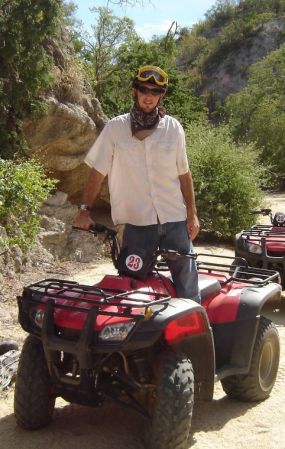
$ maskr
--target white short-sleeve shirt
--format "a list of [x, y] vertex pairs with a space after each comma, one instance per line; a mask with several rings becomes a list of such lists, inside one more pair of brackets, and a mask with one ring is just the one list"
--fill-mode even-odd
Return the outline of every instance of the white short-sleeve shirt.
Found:
[[186, 209], [181, 190], [178, 176], [187, 173], [189, 169], [185, 146], [185, 136], [182, 126], [175, 118], [168, 116], [161, 118], [157, 127], [151, 135], [142, 140], [132, 136], [130, 122], [130, 114], [124, 114], [109, 121], [105, 126], [86, 156], [85, 161], [88, 165], [104, 175], [108, 175], [112, 217], [114, 224], [123, 224], [127, 223], [139, 226], [170, 222], [183, 221], [186, 217]]

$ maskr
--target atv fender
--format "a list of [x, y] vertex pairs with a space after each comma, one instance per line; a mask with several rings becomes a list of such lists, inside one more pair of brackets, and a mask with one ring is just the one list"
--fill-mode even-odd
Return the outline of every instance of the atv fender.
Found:
[[[218, 370], [218, 380], [231, 375], [246, 374], [249, 370], [261, 315], [266, 317], [266, 310], [270, 309], [273, 310], [274, 306], [281, 298], [281, 286], [276, 283], [270, 283], [264, 286], [249, 286], [242, 289], [240, 296], [240, 304], [235, 323], [229, 323], [232, 329], [232, 343], [227, 365]], [[229, 328], [224, 328], [224, 338], [229, 338]]]
[[178, 343], [172, 344], [172, 349], [178, 352], [184, 352], [191, 361], [194, 371], [195, 385], [199, 387], [197, 392], [200, 400], [211, 401], [214, 393], [215, 369], [215, 355], [212, 332], [209, 328], [209, 332], [199, 335], [188, 337]]
[[[142, 343], [144, 347], [151, 346], [156, 342], [161, 340], [177, 352], [182, 352], [190, 359], [194, 369], [195, 384], [199, 386], [199, 398], [205, 400], [211, 400], [213, 396], [215, 369], [215, 355], [212, 331], [204, 308], [196, 302], [188, 299], [180, 298], [172, 298], [169, 302], [167, 308], [161, 305], [153, 306], [152, 309], [153, 314], [151, 318], [140, 323], [125, 349], [130, 349], [129, 345], [136, 349]], [[201, 320], [202, 326], [191, 327], [189, 323], [189, 329], [177, 336], [174, 329], [173, 338], [169, 337], [169, 328], [175, 326], [189, 322], [193, 314]]]
[[281, 298], [281, 294], [282, 290], [280, 285], [276, 283], [269, 283], [264, 286], [253, 285], [247, 287], [242, 290], [240, 298], [241, 300], [238, 316], [238, 319], [253, 318], [262, 314], [262, 311], [265, 305], [272, 304], [272, 308]]

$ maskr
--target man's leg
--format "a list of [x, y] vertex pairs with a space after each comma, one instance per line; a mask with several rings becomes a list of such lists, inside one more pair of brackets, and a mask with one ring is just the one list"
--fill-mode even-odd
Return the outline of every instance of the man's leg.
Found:
[[122, 247], [122, 251], [126, 248], [128, 248], [128, 253], [136, 254], [136, 251], [138, 251], [147, 258], [150, 257], [157, 250], [159, 243], [158, 225], [138, 226], [126, 224], [124, 229]]
[[[181, 257], [174, 261], [167, 261], [177, 293], [178, 297], [189, 298], [199, 303], [201, 302], [198, 284], [198, 275], [195, 260]], [[189, 239], [186, 227], [186, 223], [184, 222], [170, 223], [166, 223], [165, 227], [166, 231], [160, 242], [160, 247], [166, 249], [173, 249], [179, 252], [193, 252], [193, 248], [191, 240]]]

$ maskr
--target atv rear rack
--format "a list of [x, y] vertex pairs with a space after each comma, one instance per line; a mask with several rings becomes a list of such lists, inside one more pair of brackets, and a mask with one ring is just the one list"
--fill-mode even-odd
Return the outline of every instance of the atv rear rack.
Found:
[[[260, 286], [264, 286], [270, 282], [277, 282], [279, 275], [278, 271], [259, 268], [251, 267], [244, 258], [220, 255], [202, 253], [198, 253], [197, 265], [198, 271], [208, 272], [208, 274], [221, 275], [225, 276], [224, 280], [220, 281], [223, 285], [233, 281], [241, 283], [252, 284]], [[225, 263], [220, 263], [205, 261], [201, 260], [203, 256], [229, 260], [229, 264]]]
[[[70, 311], [87, 312], [96, 307], [97, 315], [120, 316], [127, 318], [134, 318], [139, 319], [144, 317], [146, 309], [151, 306], [160, 304], [165, 306], [172, 297], [167, 294], [159, 293], [151, 291], [141, 290], [126, 290], [85, 285], [79, 284], [78, 282], [66, 280], [52, 279], [45, 279], [25, 287], [23, 293], [23, 299], [38, 304], [44, 304], [49, 301], [53, 301], [55, 308], [66, 309]], [[107, 306], [114, 306], [118, 307], [117, 311], [103, 310]], [[132, 313], [133, 308], [138, 309], [144, 309], [137, 313]], [[71, 305], [70, 302], [75, 303], [79, 305]], [[150, 297], [156, 297], [152, 301]], [[138, 298], [134, 297], [137, 295], [141, 296]]]

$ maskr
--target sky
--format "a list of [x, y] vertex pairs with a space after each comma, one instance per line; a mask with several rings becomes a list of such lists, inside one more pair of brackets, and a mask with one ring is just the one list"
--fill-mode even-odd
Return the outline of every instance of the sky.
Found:
[[[109, 3], [109, 7], [112, 9], [114, 14], [118, 16], [126, 16], [130, 18], [134, 21], [136, 31], [143, 39], [148, 40], [154, 35], [158, 35], [165, 34], [170, 27], [173, 21], [176, 21], [180, 27], [190, 27], [204, 18], [205, 13], [217, 2], [214, 0], [143, 0], [143, 7], [140, 0], [134, 7], [120, 7]], [[106, 6], [106, 0], [73, 0], [78, 7], [76, 14], [76, 18], [82, 21], [85, 29], [88, 29], [94, 20], [94, 16], [90, 12], [89, 8], [95, 6]]]

